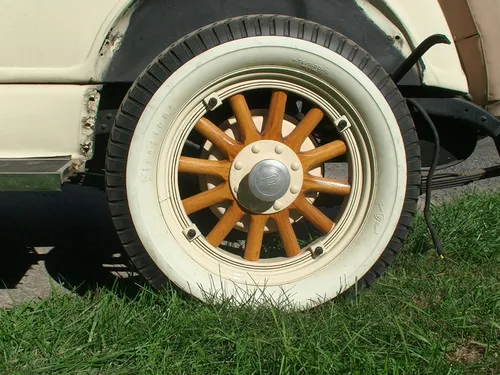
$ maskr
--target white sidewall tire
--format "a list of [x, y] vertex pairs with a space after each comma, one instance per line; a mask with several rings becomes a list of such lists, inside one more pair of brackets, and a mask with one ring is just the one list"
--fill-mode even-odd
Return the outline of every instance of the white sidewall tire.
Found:
[[[142, 113], [134, 133], [128, 155], [126, 171], [126, 187], [128, 204], [135, 229], [146, 251], [162, 272], [177, 286], [200, 299], [206, 299], [206, 292], [211, 293], [215, 291], [225, 296], [231, 296], [243, 302], [249, 294], [268, 300], [281, 300], [284, 296], [298, 308], [306, 308], [337, 296], [363, 277], [377, 261], [388, 245], [396, 229], [404, 204], [407, 180], [407, 168], [404, 142], [396, 118], [385, 98], [373, 82], [351, 62], [333, 51], [308, 41], [285, 37], [265, 36], [240, 39], [220, 45], [200, 54], [176, 70], [156, 92]], [[332, 261], [322, 258], [323, 266], [319, 271], [290, 284], [263, 286], [238, 284], [217, 274], [208, 272], [186, 252], [178, 233], [174, 234], [166, 227], [160, 202], [171, 197], [162, 196], [158, 197], [156, 164], [160, 156], [163, 142], [172, 137], [176, 130], [170, 126], [177, 115], [176, 108], [182, 108], [196, 93], [203, 86], [230, 72], [254, 65], [278, 65], [284, 67], [313, 70], [311, 74], [332, 85], [346, 97], [364, 120], [375, 152], [373, 170], [377, 182], [371, 204], [356, 237], [341, 254]]]
[[[216, 287], [225, 294], [245, 298], [245, 294], [264, 293], [266, 298], [281, 299], [283, 291], [300, 307], [307, 307], [315, 300], [332, 298], [352, 285], [368, 271], [386, 248], [396, 228], [404, 203], [406, 184], [406, 166], [405, 149], [398, 124], [388, 103], [372, 81], [349, 61], [334, 52], [313, 43], [297, 39], [267, 36], [242, 39], [217, 46], [199, 55], [174, 72], [155, 94], [140, 117], [130, 148], [127, 166], [127, 196], [134, 225], [143, 245], [158, 267], [179, 287], [202, 300], [206, 292], [212, 293]], [[313, 73], [333, 85], [349, 99], [366, 123], [375, 151], [375, 172], [378, 182], [372, 206], [356, 239], [343, 254], [322, 268], [320, 272], [289, 285], [269, 286], [235, 285], [234, 280], [228, 280], [209, 272], [192, 259], [180, 245], [172, 233], [167, 231], [159, 201], [167, 197], [158, 197], [155, 174], [150, 162], [158, 160], [163, 139], [168, 138], [170, 133], [176, 131], [168, 126], [177, 113], [168, 108], [181, 108], [196, 92], [200, 87], [229, 72], [250, 66], [273, 64], [300, 68], [304, 61], [311, 66], [320, 67]]]

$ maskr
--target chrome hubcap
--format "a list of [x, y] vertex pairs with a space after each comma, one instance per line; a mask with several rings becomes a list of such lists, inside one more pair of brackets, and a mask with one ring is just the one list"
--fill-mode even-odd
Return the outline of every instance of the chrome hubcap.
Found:
[[259, 214], [273, 214], [284, 210], [292, 204], [298, 196], [303, 184], [304, 172], [297, 153], [281, 142], [270, 140], [260, 140], [246, 146], [235, 156], [229, 174], [229, 182], [231, 190], [238, 203], [250, 211]]
[[290, 185], [290, 174], [285, 166], [279, 160], [268, 159], [260, 162], [255, 165], [250, 172], [248, 181], [250, 190], [255, 197], [260, 200], [266, 202], [273, 202], [284, 196]]

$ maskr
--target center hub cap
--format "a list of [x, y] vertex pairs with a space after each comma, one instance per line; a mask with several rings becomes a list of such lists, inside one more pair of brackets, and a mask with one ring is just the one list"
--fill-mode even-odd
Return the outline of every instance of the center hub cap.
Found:
[[259, 214], [271, 214], [276, 213], [290, 206], [296, 199], [303, 183], [303, 173], [302, 166], [297, 154], [283, 143], [270, 140], [261, 140], [248, 145], [240, 151], [233, 161], [229, 175], [229, 183], [232, 192], [238, 203], [250, 211]]
[[290, 174], [284, 164], [277, 160], [269, 159], [261, 161], [254, 166], [250, 172], [248, 181], [250, 190], [255, 197], [265, 202], [274, 202], [285, 195], [290, 185]]

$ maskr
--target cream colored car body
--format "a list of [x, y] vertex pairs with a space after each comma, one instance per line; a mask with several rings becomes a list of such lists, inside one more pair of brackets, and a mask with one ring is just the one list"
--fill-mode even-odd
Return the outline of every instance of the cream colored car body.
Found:
[[[134, 0], [15, 0], [0, 0], [0, 45], [2, 49], [0, 56], [0, 117], [2, 121], [0, 128], [0, 159], [69, 156], [77, 170], [81, 170], [86, 160], [92, 157], [93, 139], [93, 128], [99, 100], [99, 90], [102, 78], [113, 57], [114, 52], [120, 48], [120, 43], [134, 9]], [[429, 35], [440, 33], [454, 40], [437, 0], [356, 0], [376, 24], [390, 36], [397, 36], [400, 49], [405, 57]], [[424, 84], [468, 93], [467, 80], [462, 68], [455, 46], [437, 45], [422, 58], [424, 68], [422, 74]]]

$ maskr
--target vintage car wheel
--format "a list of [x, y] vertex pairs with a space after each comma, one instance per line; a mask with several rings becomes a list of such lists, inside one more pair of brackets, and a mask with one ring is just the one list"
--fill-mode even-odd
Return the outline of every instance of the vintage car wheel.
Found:
[[140, 273], [155, 287], [162, 288], [169, 280], [184, 291], [202, 300], [229, 298], [236, 303], [285, 303], [300, 309], [308, 308], [335, 297], [356, 284], [362, 286], [371, 284], [393, 260], [403, 243], [416, 209], [420, 180], [420, 154], [414, 126], [404, 100], [388, 75], [364, 50], [338, 33], [314, 23], [294, 18], [264, 15], [235, 18], [205, 27], [183, 38], [159, 55], [135, 82], [121, 105], [109, 142], [106, 171], [107, 192], [115, 225], [126, 250]]

